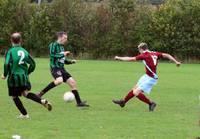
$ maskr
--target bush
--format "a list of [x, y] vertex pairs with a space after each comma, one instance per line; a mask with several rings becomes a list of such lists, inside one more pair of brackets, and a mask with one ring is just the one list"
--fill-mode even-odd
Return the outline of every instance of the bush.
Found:
[[179, 57], [183, 59], [199, 59], [200, 57], [199, 53], [200, 51], [200, 41], [199, 37], [200, 34], [198, 29], [200, 28], [200, 17], [199, 19], [200, 13], [199, 14], [200, 6], [200, 2], [195, 0], [186, 1], [178, 0], [169, 0], [166, 4], [161, 7], [160, 10], [152, 12], [151, 16], [151, 23], [149, 26], [149, 37], [150, 35], [152, 40], [151, 42], [154, 47], [162, 51], [168, 52]]
[[48, 51], [48, 44], [55, 39], [55, 33], [58, 31], [63, 30], [68, 32], [69, 42], [66, 48], [74, 52], [75, 56], [99, 59], [100, 58], [111, 58], [115, 55], [134, 55], [138, 53], [136, 47], [139, 42], [145, 41], [150, 45], [152, 50], [155, 50], [170, 53], [184, 60], [196, 59], [200, 59], [200, 34], [199, 30], [200, 26], [200, 1], [192, 0], [188, 1], [184, 0], [169, 0], [158, 9], [144, 2], [139, 4], [137, 0], [110, 0], [109, 2], [101, 3], [89, 3], [78, 0], [57, 0], [50, 3], [44, 3], [40, 5], [30, 3], [25, 0], [0, 0], [0, 7], [1, 11], [0, 16], [1, 21], [0, 26], [1, 31], [0, 38], [5, 43], [1, 44], [1, 51], [10, 45], [9, 39], [12, 32], [19, 31], [23, 33], [24, 42], [23, 43], [25, 48], [27, 49], [33, 54], [37, 56], [46, 56]]

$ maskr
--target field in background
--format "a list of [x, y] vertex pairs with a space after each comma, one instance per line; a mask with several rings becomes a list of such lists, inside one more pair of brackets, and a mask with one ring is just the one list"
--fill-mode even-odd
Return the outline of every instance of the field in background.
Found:
[[[200, 65], [196, 64], [184, 64], [178, 69], [174, 64], [162, 63], [158, 66], [159, 79], [158, 84], [154, 87], [150, 96], [158, 105], [155, 112], [148, 112], [148, 106], [133, 98], [123, 109], [111, 103], [112, 98], [120, 98], [126, 94], [144, 72], [144, 68], [142, 63], [135, 63], [108, 61], [92, 61], [82, 60], [73, 65], [65, 66], [77, 81], [82, 99], [87, 100], [91, 107], [84, 109], [76, 108], [75, 103], [65, 103], [62, 98], [64, 92], [69, 90], [68, 86], [64, 84], [50, 91], [44, 96], [53, 103], [53, 111], [49, 112], [39, 105], [24, 98], [22, 100], [29, 113], [31, 118], [28, 120], [20, 120], [16, 118], [19, 113], [14, 104], [9, 98], [7, 94], [6, 82], [1, 79], [0, 84], [0, 139], [10, 139], [12, 135], [16, 134], [20, 135], [23, 139], [175, 139], [193, 139], [200, 135], [200, 129], [198, 125], [200, 101], [198, 99], [200, 92], [200, 78], [199, 73]], [[37, 92], [49, 83], [52, 79], [49, 70], [49, 66], [48, 59], [36, 59], [37, 63], [36, 71], [30, 76], [32, 84], [32, 91]], [[2, 73], [3, 59], [0, 59], [0, 73]]]

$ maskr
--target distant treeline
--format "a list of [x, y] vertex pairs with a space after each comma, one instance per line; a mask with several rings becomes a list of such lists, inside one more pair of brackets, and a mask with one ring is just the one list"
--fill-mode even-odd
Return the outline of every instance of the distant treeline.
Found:
[[33, 55], [40, 56], [48, 55], [48, 44], [55, 39], [55, 32], [63, 30], [68, 32], [69, 42], [66, 48], [72, 51], [75, 55], [83, 58], [104, 59], [110, 58], [117, 54], [120, 55], [132, 55], [137, 54], [137, 45], [141, 42], [147, 42], [152, 50], [167, 52], [183, 60], [196, 60], [200, 59], [200, 0], [167, 0], [164, 5], [160, 5], [160, 7], [154, 7], [148, 4], [142, 4], [132, 0], [111, 0], [106, 3], [89, 3], [78, 0], [56, 0], [51, 3], [42, 3], [41, 5], [33, 4], [26, 0], [0, 0], [0, 46], [1, 53], [8, 49], [9, 43], [9, 38], [11, 33], [17, 31], [22, 32], [24, 40], [23, 41], [24, 47], [30, 51]]

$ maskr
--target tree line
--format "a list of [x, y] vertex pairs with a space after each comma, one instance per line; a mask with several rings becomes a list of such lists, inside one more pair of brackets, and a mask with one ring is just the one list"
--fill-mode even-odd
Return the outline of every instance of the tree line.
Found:
[[39, 5], [30, 2], [26, 0], [0, 0], [0, 31], [0, 49], [2, 53], [8, 49], [10, 45], [9, 38], [11, 33], [17, 31], [22, 32], [23, 38], [23, 46], [35, 56], [46, 56], [48, 51], [48, 44], [55, 39], [55, 32], [62, 30], [67, 31], [69, 39], [66, 49], [72, 51], [74, 55], [81, 58], [104, 59], [108, 59], [116, 55], [129, 55], [129, 56], [137, 54], [137, 45], [141, 42], [147, 42], [152, 50], [167, 52], [183, 60], [196, 60], [200, 59], [200, 1], [194, 0], [168, 0], [162, 5], [155, 7], [146, 3], [140, 3], [136, 0], [110, 0], [103, 3], [89, 3], [78, 0], [57, 0], [50, 3], [43, 3]]

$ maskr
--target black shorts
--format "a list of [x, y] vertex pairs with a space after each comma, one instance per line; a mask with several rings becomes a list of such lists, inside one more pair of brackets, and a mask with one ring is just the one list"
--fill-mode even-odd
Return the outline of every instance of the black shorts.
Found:
[[63, 68], [51, 68], [51, 73], [54, 78], [55, 79], [59, 77], [62, 77], [64, 82], [65, 82], [71, 77], [73, 77]]
[[9, 95], [10, 96], [20, 96], [23, 94], [21, 93], [27, 90], [29, 91], [31, 88], [31, 86], [25, 86], [21, 87], [8, 87]]

